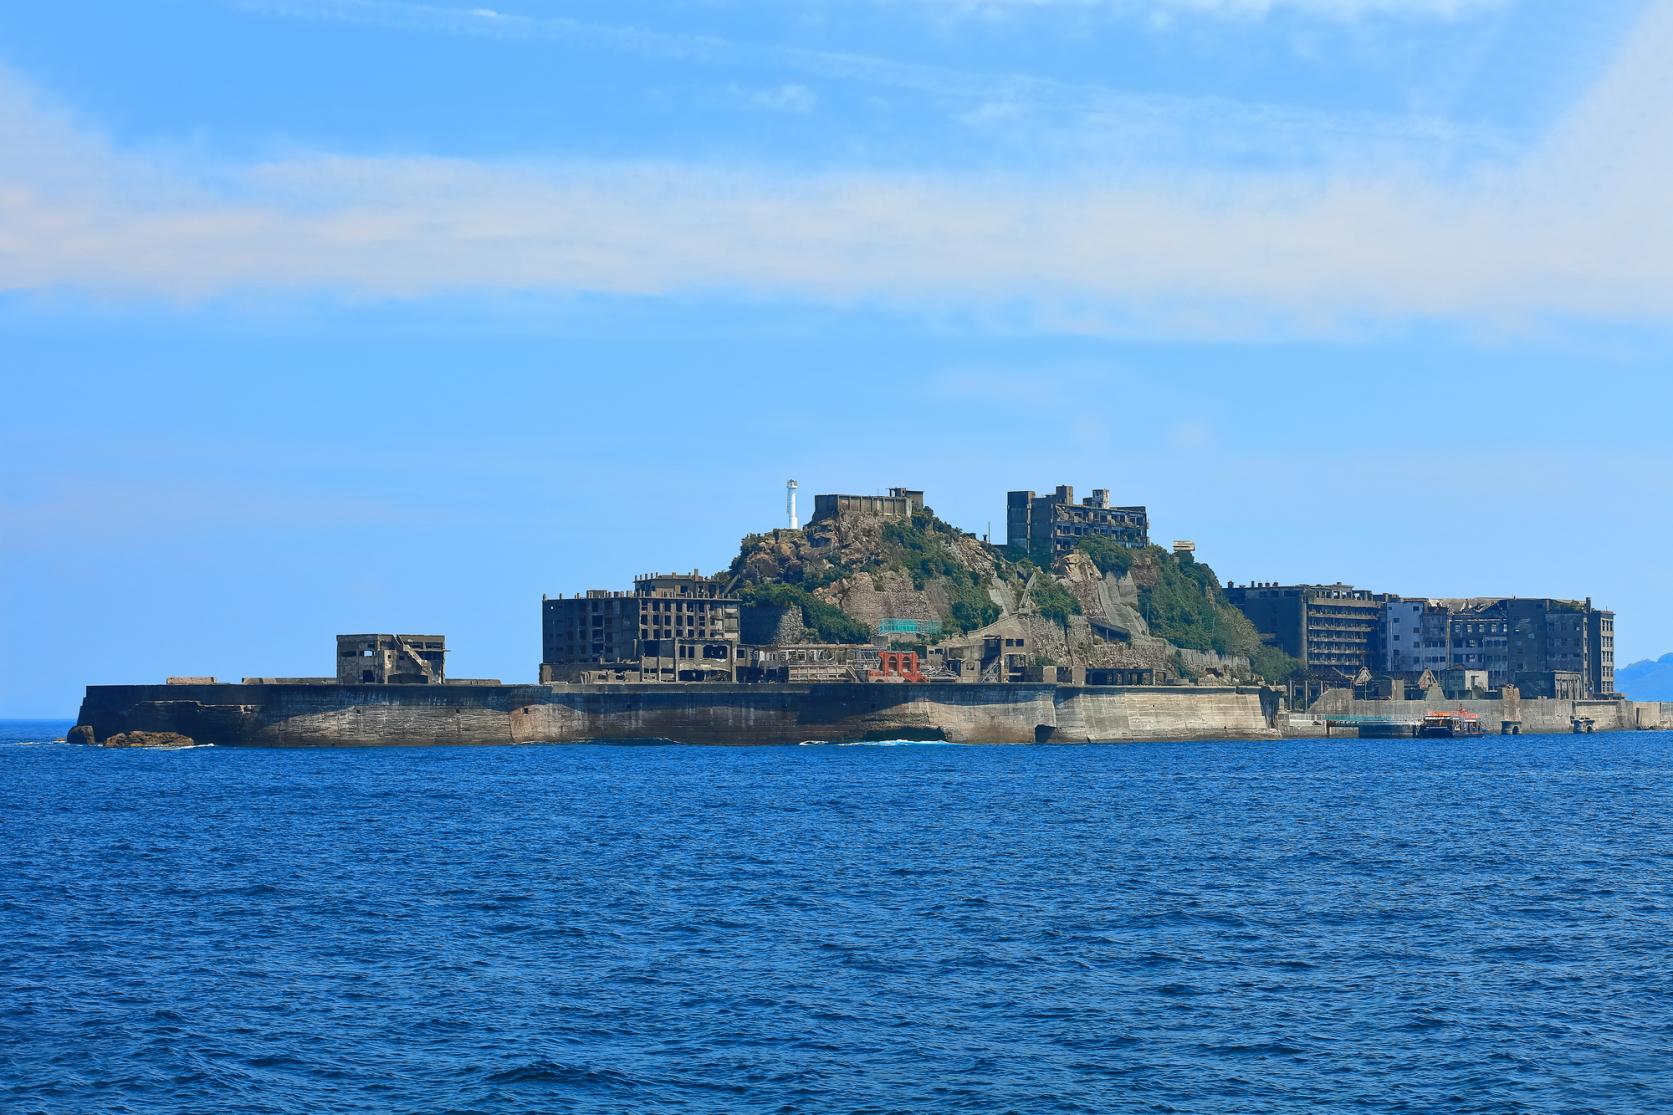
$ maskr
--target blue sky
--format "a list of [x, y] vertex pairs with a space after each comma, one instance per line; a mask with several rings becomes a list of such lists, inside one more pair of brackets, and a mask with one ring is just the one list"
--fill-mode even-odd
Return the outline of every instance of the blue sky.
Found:
[[1617, 611], [1622, 662], [1669, 650], [1673, 255], [1664, 184], [1673, 168], [1672, 5], [1664, 0], [893, 0], [455, 5], [394, 0], [61, 0], [0, 7], [0, 366], [5, 373], [0, 715], [69, 715], [84, 683], [325, 672], [339, 630], [445, 631], [457, 676], [534, 677], [540, 593], [625, 585], [637, 571], [724, 566], [741, 534], [779, 524], [785, 477], [811, 492], [921, 486], [942, 515], [977, 532], [1002, 516], [1005, 489], [1071, 483], [1149, 505], [1159, 540], [1190, 536], [1225, 579], [1336, 580], [1415, 595], [1589, 595]]

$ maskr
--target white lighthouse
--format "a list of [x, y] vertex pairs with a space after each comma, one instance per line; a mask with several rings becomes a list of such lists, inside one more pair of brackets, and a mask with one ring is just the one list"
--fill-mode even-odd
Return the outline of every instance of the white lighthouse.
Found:
[[798, 487], [797, 480], [791, 479], [786, 482], [787, 500], [786, 505], [789, 529], [794, 530], [800, 529], [796, 500]]

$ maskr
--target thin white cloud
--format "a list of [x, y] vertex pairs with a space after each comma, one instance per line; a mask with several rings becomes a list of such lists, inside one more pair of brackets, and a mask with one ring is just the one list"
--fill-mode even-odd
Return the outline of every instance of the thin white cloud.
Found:
[[[916, 5], [937, 11], [981, 15], [1060, 12], [1169, 13], [1193, 13], [1226, 18], [1257, 18], [1284, 11], [1337, 20], [1354, 20], [1380, 16], [1429, 19], [1454, 19], [1503, 8], [1509, 0], [907, 0]], [[886, 3], [898, 3], [902, 0], [882, 0]]]
[[[992, 128], [1011, 119], [1030, 148], [1045, 146], [1077, 155], [1163, 158], [1204, 162], [1218, 158], [1325, 159], [1345, 151], [1418, 156], [1425, 152], [1467, 149], [1490, 157], [1509, 149], [1510, 140], [1490, 128], [1465, 126], [1431, 115], [1390, 116], [1367, 112], [1327, 111], [1223, 98], [1139, 94], [1094, 83], [1066, 82], [1024, 73], [987, 72], [894, 59], [856, 52], [741, 42], [716, 36], [594, 23], [563, 16], [532, 16], [499, 12], [489, 21], [464, 8], [402, 0], [222, 0], [235, 8], [280, 16], [423, 33], [547, 42], [688, 65], [725, 69], [767, 67], [794, 71], [809, 81], [853, 84], [909, 97], [915, 104], [938, 107], [950, 121]], [[928, 3], [940, 10], [960, 0], [904, 0], [914, 6]], [[1194, 0], [1166, 0], [1166, 11]], [[1026, 4], [1029, 0], [996, 0], [1001, 5]]]
[[806, 86], [798, 83], [788, 83], [773, 88], [756, 90], [748, 98], [751, 105], [768, 110], [803, 115], [813, 112], [818, 103], [818, 96]]
[[1224, 170], [1072, 179], [990, 175], [733, 173], [680, 164], [560, 164], [320, 156], [185, 172], [112, 150], [12, 81], [0, 91], [0, 290], [76, 289], [126, 297], [196, 300], [232, 293], [332, 292], [355, 298], [411, 298], [479, 291], [715, 296], [973, 309], [1025, 306], [1050, 328], [1214, 332], [1265, 329], [1327, 333], [1358, 322], [1433, 320], [1517, 327], [1549, 316], [1666, 322], [1673, 317], [1673, 234], [1662, 196], [1673, 158], [1664, 59], [1673, 45], [1673, 0], [1658, 0], [1603, 83], [1521, 168], [1480, 174], [1465, 182], [1389, 172], [1278, 175]]

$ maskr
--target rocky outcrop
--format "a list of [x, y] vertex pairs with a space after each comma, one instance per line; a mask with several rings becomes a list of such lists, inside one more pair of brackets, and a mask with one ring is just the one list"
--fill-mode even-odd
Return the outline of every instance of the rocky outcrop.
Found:
[[[1236, 684], [1254, 679], [1248, 648], [1258, 646], [1258, 637], [1242, 615], [1225, 603], [1211, 569], [1152, 548], [1115, 549], [1101, 569], [1096, 550], [1070, 552], [1048, 571], [946, 524], [926, 510], [908, 521], [847, 512], [814, 522], [801, 530], [779, 530], [747, 538], [726, 576], [748, 597], [750, 586], [790, 585], [836, 609], [865, 632], [903, 627], [906, 639], [918, 639], [939, 624], [942, 639], [1021, 638], [1033, 664], [1152, 670], [1156, 679]], [[1156, 629], [1146, 622], [1145, 614], [1160, 616]], [[773, 632], [775, 642], [789, 641], [785, 632]]]
[[841, 607], [844, 613], [874, 629], [885, 619], [915, 620], [922, 622], [941, 622], [946, 608], [945, 592], [940, 593], [941, 601], [936, 600], [935, 585], [929, 583], [922, 589], [917, 588], [905, 573], [892, 570], [877, 570], [857, 573], [817, 592], [820, 597]]
[[95, 744], [96, 740], [91, 726], [86, 724], [77, 724], [67, 733], [66, 742], [80, 744]]
[[987, 601], [1002, 592], [1001, 562], [986, 543], [925, 513], [906, 521], [848, 512], [811, 523], [802, 530], [778, 530], [745, 538], [739, 554], [723, 577], [729, 578], [735, 590], [747, 590], [749, 586], [781, 584], [797, 586], [872, 631], [886, 620], [908, 620], [958, 631], [974, 625], [969, 617], [986, 609], [989, 618], [1001, 613]]
[[121, 732], [110, 736], [104, 740], [102, 746], [109, 748], [140, 748], [171, 749], [196, 746], [196, 742], [190, 737], [173, 731], [152, 731], [137, 730]]

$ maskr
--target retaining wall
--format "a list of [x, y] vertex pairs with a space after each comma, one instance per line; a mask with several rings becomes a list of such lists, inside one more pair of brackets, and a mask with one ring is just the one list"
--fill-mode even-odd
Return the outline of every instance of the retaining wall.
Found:
[[1520, 720], [1523, 733], [1570, 732], [1574, 718], [1590, 718], [1598, 731], [1625, 730], [1658, 727], [1673, 727], [1673, 718], [1664, 718], [1661, 706], [1650, 706], [1625, 700], [1557, 700], [1545, 698], [1522, 698], [1511, 700], [1449, 700], [1437, 703], [1425, 700], [1354, 700], [1346, 689], [1327, 692], [1306, 711], [1314, 716], [1345, 715], [1417, 720], [1432, 711], [1467, 711], [1480, 715], [1485, 731], [1496, 732], [1504, 720]]
[[1072, 687], [1047, 684], [831, 684], [800, 685], [540, 685], [506, 686], [260, 685], [89, 686], [78, 722], [90, 725], [99, 740], [129, 730], [178, 732], [201, 742], [308, 747], [376, 745], [665, 740], [736, 744], [912, 738], [970, 742], [1006, 743], [1273, 737], [1277, 698], [1265, 689], [1241, 687]]

